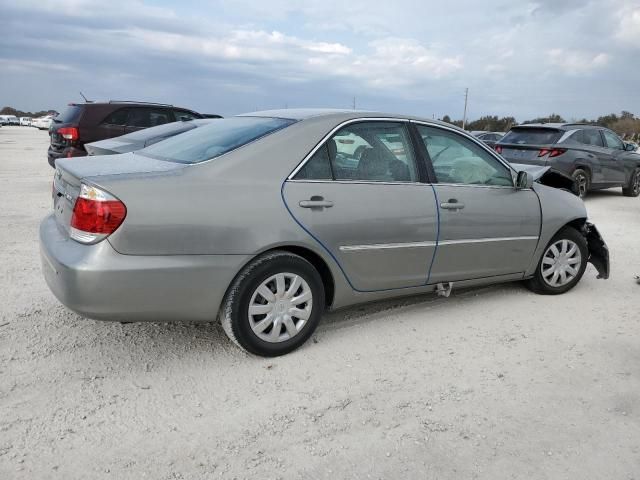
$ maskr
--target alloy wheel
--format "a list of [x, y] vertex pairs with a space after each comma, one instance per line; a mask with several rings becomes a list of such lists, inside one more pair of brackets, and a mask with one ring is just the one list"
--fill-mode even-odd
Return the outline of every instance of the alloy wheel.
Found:
[[562, 287], [568, 284], [578, 275], [582, 261], [582, 255], [577, 244], [571, 240], [563, 239], [552, 244], [545, 252], [541, 265], [541, 269], [542, 277], [546, 283], [552, 287]]
[[268, 278], [259, 285], [252, 295], [248, 309], [249, 322], [252, 330], [259, 338], [267, 342], [274, 343], [283, 342], [292, 338], [300, 332], [310, 318], [313, 305], [313, 296], [309, 284], [299, 275], [291, 273], [279, 273]]

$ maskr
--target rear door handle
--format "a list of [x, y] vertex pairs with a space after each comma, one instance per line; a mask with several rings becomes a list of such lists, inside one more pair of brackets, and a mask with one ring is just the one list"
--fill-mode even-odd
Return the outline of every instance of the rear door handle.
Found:
[[332, 201], [326, 200], [322, 197], [318, 196], [313, 196], [308, 200], [304, 200], [299, 202], [299, 206], [303, 208], [329, 208], [334, 205]]
[[446, 202], [441, 203], [440, 205], [442, 209], [453, 210], [459, 210], [464, 208], [466, 206], [462, 203], [458, 202], [458, 200], [456, 199], [451, 199]]

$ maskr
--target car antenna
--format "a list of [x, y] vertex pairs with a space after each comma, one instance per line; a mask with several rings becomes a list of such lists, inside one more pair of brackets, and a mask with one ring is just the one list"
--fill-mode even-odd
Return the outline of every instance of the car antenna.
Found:
[[86, 103], [92, 103], [92, 101], [87, 99], [81, 91], [79, 92], [82, 97]]

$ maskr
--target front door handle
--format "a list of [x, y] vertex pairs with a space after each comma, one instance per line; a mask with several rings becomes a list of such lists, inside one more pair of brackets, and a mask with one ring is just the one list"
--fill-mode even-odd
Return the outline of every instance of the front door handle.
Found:
[[440, 205], [442, 209], [453, 210], [459, 210], [464, 208], [466, 206], [462, 203], [458, 202], [458, 200], [456, 199], [450, 199], [446, 202], [444, 202], [440, 204]]
[[308, 200], [304, 200], [299, 202], [299, 206], [303, 208], [329, 208], [333, 206], [333, 202], [325, 199], [320, 196], [313, 196]]

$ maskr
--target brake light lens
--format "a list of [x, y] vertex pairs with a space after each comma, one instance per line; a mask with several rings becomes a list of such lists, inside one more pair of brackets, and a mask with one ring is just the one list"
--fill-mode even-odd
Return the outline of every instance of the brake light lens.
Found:
[[88, 244], [97, 243], [112, 234], [124, 221], [127, 212], [125, 204], [105, 191], [95, 187], [82, 184], [80, 194], [76, 200], [72, 214], [70, 234], [71, 238], [81, 243]]
[[503, 149], [502, 146], [498, 145], [496, 145], [495, 144], [494, 149], [498, 154], [502, 154]]
[[58, 134], [62, 136], [63, 138], [67, 140], [74, 141], [78, 140], [79, 136], [78, 128], [76, 127], [63, 127], [58, 129]]
[[561, 155], [565, 153], [567, 149], [555, 148], [547, 149], [549, 148], [544, 148], [539, 151], [538, 157], [542, 157], [548, 154], [550, 159]]

